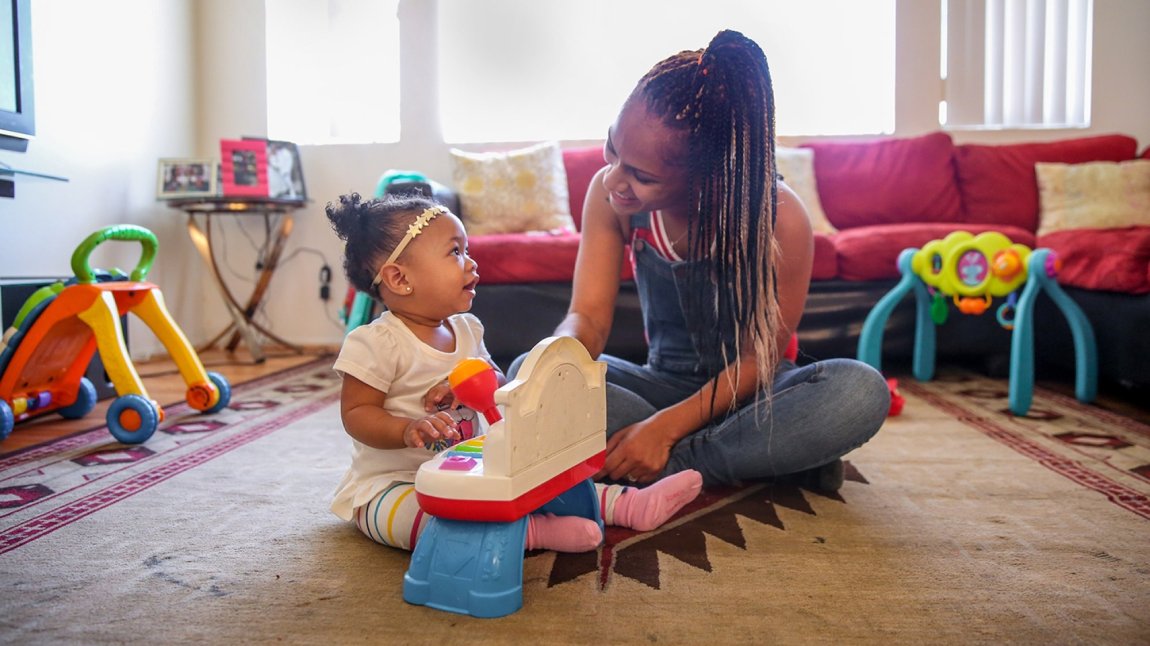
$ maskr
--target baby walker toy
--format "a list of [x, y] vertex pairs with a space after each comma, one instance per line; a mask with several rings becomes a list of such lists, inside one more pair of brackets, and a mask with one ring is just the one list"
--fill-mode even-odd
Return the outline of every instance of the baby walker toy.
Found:
[[[881, 346], [885, 323], [896, 306], [906, 293], [913, 290], [916, 298], [916, 329], [912, 371], [918, 380], [927, 381], [933, 377], [935, 356], [935, 325], [945, 324], [948, 314], [948, 298], [964, 314], [982, 314], [991, 308], [993, 297], [1008, 297], [995, 311], [999, 325], [1012, 332], [1009, 384], [1009, 408], [1015, 415], [1025, 415], [1032, 402], [1034, 374], [1034, 304], [1042, 289], [1050, 295], [1068, 321], [1075, 346], [1077, 400], [1091, 402], [1097, 393], [1097, 366], [1095, 337], [1089, 321], [1079, 306], [1066, 294], [1055, 280], [1061, 264], [1052, 250], [1041, 248], [1032, 250], [997, 232], [986, 232], [976, 236], [961, 230], [925, 244], [922, 249], [908, 248], [901, 252], [897, 262], [902, 276], [899, 283], [876, 304], [865, 320], [859, 340], [858, 359], [881, 370]], [[1021, 286], [1021, 296], [1016, 298], [1016, 290]]]
[[604, 465], [606, 436], [605, 363], [593, 361], [582, 344], [571, 337], [550, 337], [537, 344], [523, 363], [517, 379], [496, 390], [494, 375], [487, 363], [476, 358], [462, 362], [448, 379], [461, 402], [483, 413], [490, 425], [486, 434], [457, 444], [420, 466], [414, 482], [419, 506], [432, 517], [417, 542], [404, 582], [403, 597], [409, 603], [480, 617], [497, 617], [513, 613], [522, 606], [522, 578], [528, 514], [538, 511], [589, 518], [602, 525], [597, 497], [590, 478]]
[[[94, 385], [82, 375], [97, 350], [118, 395], [108, 409], [106, 418], [109, 430], [118, 441], [129, 444], [144, 443], [154, 432], [163, 418], [163, 409], [149, 396], [129, 356], [119, 319], [129, 311], [139, 317], [165, 346], [188, 387], [186, 396], [189, 406], [205, 413], [215, 413], [227, 406], [232, 392], [226, 378], [214, 372], [206, 372], [196, 353], [167, 310], [161, 292], [154, 284], [143, 282], [156, 255], [158, 243], [151, 231], [135, 225], [116, 225], [94, 232], [78, 246], [70, 260], [75, 278], [41, 288], [28, 298], [0, 344], [0, 441], [8, 436], [15, 423], [53, 411], [68, 419], [81, 418], [95, 407], [97, 396]], [[106, 240], [139, 241], [143, 248], [141, 259], [129, 277], [118, 270], [93, 270], [88, 263], [90, 252]]]

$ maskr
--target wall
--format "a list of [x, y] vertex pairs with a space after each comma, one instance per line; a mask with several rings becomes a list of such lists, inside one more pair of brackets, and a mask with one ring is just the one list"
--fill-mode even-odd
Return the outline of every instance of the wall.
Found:
[[[194, 152], [195, 86], [191, 24], [193, 0], [52, 0], [32, 2], [32, 31], [37, 135], [25, 153], [0, 152], [0, 161], [16, 168], [67, 177], [68, 183], [17, 176], [15, 199], [0, 199], [0, 277], [69, 277], [71, 252], [89, 233], [109, 224], [125, 223], [146, 226], [157, 235], [161, 250], [148, 278], [157, 283], [181, 322], [203, 296], [197, 276], [198, 268], [179, 214], [156, 202], [157, 158], [187, 156]], [[91, 257], [93, 267], [133, 269], [139, 260], [140, 246], [135, 243], [105, 243]], [[146, 354], [160, 346], [147, 329], [133, 320], [129, 333], [135, 347]]]
[[[67, 260], [78, 241], [89, 231], [112, 222], [129, 222], [151, 227], [161, 239], [161, 253], [153, 274], [186, 333], [197, 343], [213, 337], [229, 320], [214, 286], [207, 280], [184, 231], [184, 216], [154, 201], [156, 158], [168, 156], [215, 155], [219, 138], [266, 134], [263, 70], [263, 3], [256, 0], [108, 0], [91, 4], [80, 0], [36, 2], [34, 21], [39, 136], [24, 155], [0, 152], [0, 162], [73, 178], [68, 184], [20, 179], [16, 199], [0, 202], [0, 276], [68, 273]], [[345, 289], [340, 266], [340, 247], [323, 214], [323, 204], [350, 190], [370, 195], [381, 172], [391, 168], [419, 170], [446, 184], [450, 178], [449, 159], [435, 114], [435, 0], [402, 0], [400, 12], [406, 28], [400, 51], [409, 65], [403, 71], [399, 91], [404, 98], [402, 142], [390, 145], [303, 147], [301, 151], [311, 205], [297, 213], [287, 261], [273, 280], [261, 321], [279, 335], [301, 344], [339, 344], [343, 331], [335, 316]], [[1085, 131], [954, 132], [956, 141], [999, 143], [1120, 132], [1137, 137], [1142, 148], [1150, 144], [1150, 121], [1144, 117], [1150, 101], [1150, 40], [1144, 37], [1150, 22], [1150, 3], [1139, 0], [1095, 0], [1093, 126]], [[897, 137], [937, 130], [938, 5], [928, 0], [901, 0], [898, 4]], [[254, 278], [256, 250], [263, 234], [262, 221], [223, 222], [228, 281], [241, 293]], [[335, 273], [331, 302], [320, 302], [318, 273], [325, 260]], [[135, 254], [124, 251], [106, 265], [132, 266]], [[133, 354], [150, 352], [156, 344], [134, 343]]]

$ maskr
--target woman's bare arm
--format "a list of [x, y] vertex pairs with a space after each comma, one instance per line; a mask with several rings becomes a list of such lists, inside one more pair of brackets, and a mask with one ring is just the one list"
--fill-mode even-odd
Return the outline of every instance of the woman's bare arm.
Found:
[[597, 357], [604, 351], [611, 328], [626, 244], [620, 220], [607, 201], [607, 194], [602, 182], [603, 169], [598, 172], [591, 181], [585, 202], [580, 243], [574, 274], [572, 298], [567, 315], [556, 329], [556, 335], [573, 336], [585, 346], [592, 357]]

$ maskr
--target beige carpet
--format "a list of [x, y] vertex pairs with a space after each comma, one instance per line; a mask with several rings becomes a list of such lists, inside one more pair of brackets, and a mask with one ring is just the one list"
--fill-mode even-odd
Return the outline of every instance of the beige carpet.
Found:
[[902, 385], [908, 406], [868, 444], [850, 456], [849, 478], [839, 495], [828, 497], [779, 483], [708, 493], [660, 531], [644, 534], [613, 530], [604, 549], [585, 555], [528, 554], [525, 564], [523, 609], [503, 619], [475, 619], [404, 603], [401, 581], [410, 555], [374, 545], [327, 512], [327, 498], [347, 461], [348, 443], [338, 424], [337, 383], [325, 366], [312, 365], [235, 389], [232, 407], [216, 416], [193, 417], [190, 410], [171, 407], [163, 429], [141, 447], [124, 448], [101, 429], [0, 457], [0, 642], [17, 644], [184, 643], [480, 643], [715, 644], [812, 643], [1150, 643], [1150, 429], [1040, 389], [1030, 416], [1015, 419], [1006, 412], [1005, 383], [963, 376]]

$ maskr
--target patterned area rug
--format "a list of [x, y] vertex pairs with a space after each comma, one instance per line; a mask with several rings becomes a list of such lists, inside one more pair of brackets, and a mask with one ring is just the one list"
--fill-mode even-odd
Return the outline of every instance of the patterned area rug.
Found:
[[327, 367], [310, 363], [280, 374], [237, 387], [229, 407], [214, 416], [199, 415], [185, 403], [165, 408], [167, 420], [150, 440], [140, 445], [118, 444], [103, 426], [63, 439], [0, 457], [0, 555], [46, 536], [108, 506], [137, 495], [150, 488], [279, 429], [338, 400], [338, 383]]
[[928, 385], [910, 382], [907, 389], [934, 407], [1070, 480], [1104, 495], [1114, 504], [1150, 520], [1150, 427], [1133, 420], [1078, 402], [1075, 398], [1043, 392], [1025, 416], [1015, 416], [1008, 411], [1008, 384], [959, 375], [947, 377]]
[[142, 446], [123, 447], [101, 427], [0, 458], [0, 643], [135, 642], [440, 643], [453, 638], [475, 643], [921, 643], [1020, 642], [1147, 643], [1150, 636], [1150, 428], [1039, 388], [1031, 414], [1017, 418], [1007, 411], [1006, 383], [963, 374], [944, 375], [931, 383], [901, 382], [907, 405], [870, 443], [848, 456], [847, 482], [837, 494], [824, 495], [782, 480], [706, 492], [663, 527], [647, 534], [610, 527], [603, 547], [587, 554], [526, 553], [523, 610], [502, 619], [479, 620], [404, 603], [401, 582], [410, 555], [374, 545], [326, 511], [328, 497], [348, 461], [349, 444], [338, 423], [338, 381], [324, 362], [235, 387], [231, 407], [210, 417], [174, 405], [160, 431]]

